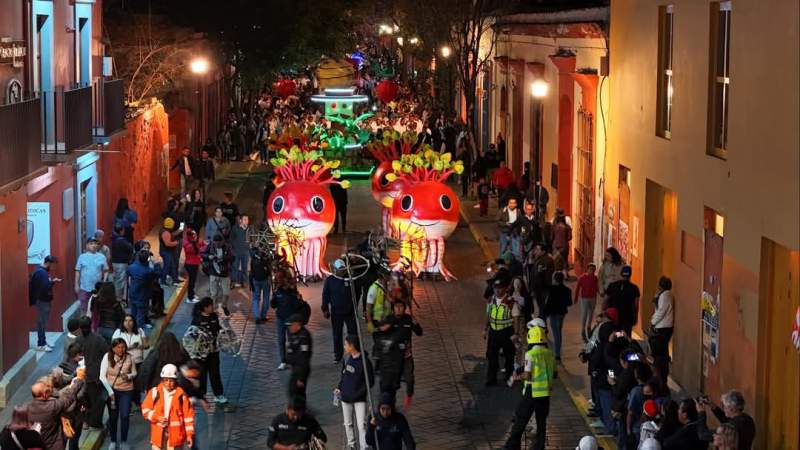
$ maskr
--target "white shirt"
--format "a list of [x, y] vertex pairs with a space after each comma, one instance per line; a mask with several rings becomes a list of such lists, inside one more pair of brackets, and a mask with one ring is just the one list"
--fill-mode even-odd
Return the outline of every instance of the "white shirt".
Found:
[[[143, 329], [139, 328], [138, 334], [133, 334], [126, 332], [123, 333], [120, 329], [115, 330], [111, 340], [121, 338], [126, 341], [128, 351], [131, 355], [133, 361], [137, 364], [143, 362], [144, 356], [144, 344], [143, 339], [146, 335]], [[134, 349], [133, 345], [138, 342], [138, 346]]]
[[163, 414], [165, 418], [169, 418], [170, 414], [171, 403], [174, 397], [176, 390], [168, 391], [167, 389], [163, 389], [164, 407], [164, 412]]
[[518, 217], [518, 209], [513, 209], [515, 210], [507, 209], [508, 217], [508, 223], [510, 224], [515, 223]]
[[189, 162], [189, 158], [185, 156], [183, 158], [184, 167], [184, 171], [186, 176], [191, 176], [192, 174], [191, 168]]

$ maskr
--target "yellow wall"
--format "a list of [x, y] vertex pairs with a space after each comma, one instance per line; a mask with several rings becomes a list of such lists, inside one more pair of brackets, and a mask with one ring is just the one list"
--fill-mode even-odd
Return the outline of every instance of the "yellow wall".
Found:
[[[631, 214], [643, 221], [639, 228], [640, 258], [643, 254], [646, 182], [647, 178], [676, 193], [679, 213], [675, 241], [679, 247], [681, 230], [686, 232], [685, 262], [674, 261], [677, 307], [675, 375], [686, 387], [697, 388], [699, 381], [700, 292], [703, 270], [703, 206], [711, 207], [725, 216], [725, 232], [722, 289], [720, 363], [722, 389], [742, 388], [751, 403], [755, 392], [755, 356], [746, 351], [755, 350], [758, 339], [758, 285], [762, 236], [794, 251], [800, 248], [800, 131], [800, 101], [798, 97], [800, 53], [800, 8], [796, 0], [734, 0], [732, 5], [731, 70], [731, 93], [727, 161], [706, 155], [709, 34], [709, 1], [675, 0], [674, 4], [674, 32], [673, 53], [674, 89], [671, 140], [655, 136], [658, 6], [669, 2], [615, 0], [611, 5], [610, 108], [606, 195], [616, 200], [618, 164], [631, 168]], [[641, 283], [642, 260], [633, 260], [635, 276]]]

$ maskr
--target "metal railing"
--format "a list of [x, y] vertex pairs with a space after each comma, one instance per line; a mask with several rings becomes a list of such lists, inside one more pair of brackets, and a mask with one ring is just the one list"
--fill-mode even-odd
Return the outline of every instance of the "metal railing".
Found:
[[92, 90], [91, 85], [67, 90], [59, 89], [40, 93], [42, 117], [42, 153], [46, 155], [55, 155], [66, 154], [72, 151], [89, 146], [93, 143]]
[[123, 82], [120, 78], [120, 80], [97, 80], [94, 84], [94, 114], [93, 133], [95, 137], [109, 136], [123, 128], [125, 120], [124, 89]]
[[31, 173], [42, 165], [40, 151], [42, 131], [41, 101], [38, 97], [27, 101], [0, 106], [0, 186]]

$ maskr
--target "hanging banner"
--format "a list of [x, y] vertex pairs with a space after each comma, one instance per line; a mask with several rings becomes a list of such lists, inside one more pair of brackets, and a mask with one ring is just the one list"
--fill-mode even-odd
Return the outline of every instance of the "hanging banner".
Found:
[[26, 225], [27, 241], [27, 260], [28, 264], [41, 264], [46, 256], [50, 254], [50, 202], [27, 202], [27, 221]]

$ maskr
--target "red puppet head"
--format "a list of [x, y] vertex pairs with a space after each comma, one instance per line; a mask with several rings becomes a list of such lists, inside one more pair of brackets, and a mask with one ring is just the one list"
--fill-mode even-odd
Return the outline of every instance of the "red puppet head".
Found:
[[422, 228], [426, 239], [447, 238], [455, 229], [459, 220], [459, 199], [450, 187], [440, 181], [427, 181], [413, 184], [400, 191], [392, 208], [392, 224], [408, 230], [409, 225]]
[[399, 178], [392, 180], [387, 179], [387, 175], [393, 172], [392, 161], [397, 160], [403, 155], [411, 153], [411, 141], [408, 139], [404, 139], [377, 143], [371, 145], [367, 148], [373, 156], [380, 162], [372, 176], [371, 185], [373, 198], [377, 201], [385, 208], [391, 208], [394, 200], [401, 189], [407, 185], [405, 178]]
[[270, 196], [267, 203], [267, 216], [269, 224], [272, 229], [287, 227], [295, 229], [305, 238], [321, 237], [326, 235], [331, 230], [335, 217], [335, 208], [332, 197], [324, 185], [308, 181], [289, 181], [279, 186]]

